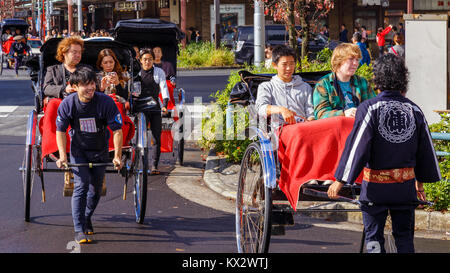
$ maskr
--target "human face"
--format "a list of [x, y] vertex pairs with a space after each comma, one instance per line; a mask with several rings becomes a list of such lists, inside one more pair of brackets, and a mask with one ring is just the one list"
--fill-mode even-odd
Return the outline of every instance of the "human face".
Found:
[[143, 55], [142, 54], [140, 61], [143, 69], [146, 70], [150, 70], [152, 68], [154, 59], [153, 58], [151, 54], [147, 53]]
[[[349, 79], [352, 75], [353, 76], [358, 68], [360, 59], [356, 57], [350, 57], [343, 62], [337, 70], [338, 75], [340, 75], [344, 77], [343, 81], [348, 81]], [[348, 80], [344, 80], [347, 79], [348, 79]]]
[[81, 102], [87, 102], [91, 101], [94, 95], [96, 89], [96, 85], [95, 82], [91, 82], [84, 84], [85, 83], [81, 83], [77, 85], [73, 85], [73, 87], [76, 91], [79, 98]]
[[160, 60], [162, 57], [162, 51], [160, 47], [155, 47], [154, 49], [153, 47], [153, 52], [155, 55], [155, 60]]
[[295, 60], [293, 56], [283, 56], [279, 58], [278, 63], [273, 63], [274, 68], [277, 70], [277, 74], [279, 78], [285, 82], [289, 82], [292, 80], [292, 76], [295, 70], [295, 64], [296, 66]]
[[62, 55], [64, 55], [64, 63], [68, 65], [75, 66], [81, 61], [82, 53], [82, 49], [80, 45], [78, 44], [71, 44], [68, 51]]
[[104, 72], [112, 72], [114, 68], [115, 64], [113, 57], [109, 56], [105, 56], [102, 60], [100, 65], [102, 68]]

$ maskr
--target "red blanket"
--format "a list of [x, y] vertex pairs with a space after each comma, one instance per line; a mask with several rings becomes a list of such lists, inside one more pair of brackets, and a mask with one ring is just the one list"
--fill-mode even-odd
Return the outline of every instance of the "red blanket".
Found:
[[[57, 110], [62, 100], [54, 98], [44, 105], [44, 116], [40, 119], [39, 124], [39, 129], [41, 136], [42, 143], [41, 147], [42, 151], [42, 158], [50, 154], [54, 153], [58, 151], [56, 140], [56, 124]], [[125, 110], [123, 104], [119, 102], [116, 98], [114, 94], [110, 95], [115, 102], [121, 114], [123, 123], [122, 125], [123, 139], [123, 146], [128, 146], [130, 141], [133, 137], [135, 132], [135, 128], [133, 123], [131, 119], [125, 114]], [[114, 150], [113, 138], [111, 129], [108, 127], [109, 132], [110, 130], [109, 147], [110, 151]], [[70, 143], [70, 137], [66, 131], [67, 143]], [[67, 153], [71, 152], [70, 151], [70, 145], [67, 145]]]
[[[285, 126], [282, 130], [279, 140], [278, 156], [281, 164], [281, 173], [279, 182], [279, 186], [288, 199], [293, 209], [296, 210], [300, 187], [305, 183], [313, 179], [322, 180], [335, 180], [334, 174], [339, 162], [340, 156], [345, 146], [345, 142], [353, 127], [354, 118], [341, 117], [333, 117], [310, 122], [299, 123]], [[360, 175], [356, 182], [362, 182], [362, 175]]]

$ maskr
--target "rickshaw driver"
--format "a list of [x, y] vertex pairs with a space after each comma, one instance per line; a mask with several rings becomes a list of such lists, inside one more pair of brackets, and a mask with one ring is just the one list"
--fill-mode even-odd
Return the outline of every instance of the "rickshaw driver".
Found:
[[264, 117], [276, 114], [281, 115], [284, 121], [288, 124], [293, 124], [303, 119], [310, 120], [314, 120], [314, 113], [312, 101], [312, 89], [310, 85], [303, 81], [301, 77], [297, 75], [293, 75], [295, 71], [295, 53], [293, 49], [287, 46], [281, 45], [274, 48], [272, 54], [273, 63], [272, 64], [277, 71], [277, 75], [273, 76], [269, 82], [264, 82], [259, 85], [255, 105], [259, 115]]
[[[65, 168], [68, 161], [66, 150], [67, 141], [65, 132], [70, 124], [71, 128], [69, 132], [71, 138], [70, 163], [103, 163], [108, 161], [108, 143], [109, 133], [107, 126], [113, 131], [114, 148], [114, 155], [113, 162], [116, 170], [121, 169], [122, 165], [121, 159], [122, 155], [122, 123], [121, 116], [112, 98], [100, 92], [96, 92], [96, 73], [88, 68], [84, 67], [74, 71], [69, 79], [69, 83], [76, 92], [66, 97], [61, 103], [58, 109], [56, 139], [60, 157], [56, 163], [59, 168]], [[74, 189], [72, 199], [72, 214], [75, 232], [75, 242], [80, 243], [87, 243], [92, 240], [87, 236], [93, 234], [93, 228], [91, 218], [100, 199], [104, 175], [106, 167], [73, 167], [74, 179]]]

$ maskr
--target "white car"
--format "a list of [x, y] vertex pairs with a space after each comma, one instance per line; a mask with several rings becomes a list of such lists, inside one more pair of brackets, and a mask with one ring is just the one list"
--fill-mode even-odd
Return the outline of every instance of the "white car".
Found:
[[34, 55], [39, 55], [41, 54], [40, 49], [42, 45], [42, 41], [38, 39], [29, 38], [27, 41], [27, 44], [30, 46], [31, 50], [31, 54]]

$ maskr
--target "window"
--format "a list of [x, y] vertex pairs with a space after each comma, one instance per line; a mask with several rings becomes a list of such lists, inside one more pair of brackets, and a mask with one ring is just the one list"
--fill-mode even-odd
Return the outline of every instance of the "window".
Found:
[[361, 28], [359, 27], [365, 26], [367, 31], [368, 39], [371, 40], [376, 38], [377, 28], [377, 12], [374, 10], [357, 10], [355, 13], [355, 19], [354, 26]]
[[159, 7], [160, 9], [164, 8], [168, 8], [170, 7], [169, 4], [169, 0], [160, 0], [159, 3]]

